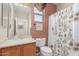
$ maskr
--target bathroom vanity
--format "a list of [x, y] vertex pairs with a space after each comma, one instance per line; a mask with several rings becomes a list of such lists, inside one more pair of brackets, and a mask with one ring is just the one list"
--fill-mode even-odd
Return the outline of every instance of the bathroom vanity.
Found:
[[0, 56], [34, 56], [36, 53], [36, 44], [34, 39], [30, 38], [25, 38], [27, 39], [20, 39], [14, 40], [16, 39], [8, 40], [4, 41], [0, 43]]

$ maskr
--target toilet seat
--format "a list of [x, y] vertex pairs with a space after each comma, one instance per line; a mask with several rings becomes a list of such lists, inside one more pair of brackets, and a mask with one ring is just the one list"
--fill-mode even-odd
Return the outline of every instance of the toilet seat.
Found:
[[45, 46], [43, 47], [41, 47], [40, 50], [46, 53], [52, 53], [52, 51], [49, 47]]
[[36, 41], [36, 46], [40, 48], [40, 55], [43, 56], [52, 56], [52, 52], [51, 48], [50, 48], [47, 46], [45, 46], [46, 41], [45, 43], [46, 39], [44, 38], [37, 38]]

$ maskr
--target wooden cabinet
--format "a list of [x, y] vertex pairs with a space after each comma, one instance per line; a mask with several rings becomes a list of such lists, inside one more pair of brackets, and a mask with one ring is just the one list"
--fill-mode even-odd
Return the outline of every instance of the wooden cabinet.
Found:
[[36, 44], [34, 43], [30, 43], [32, 44], [23, 45], [23, 56], [34, 56], [36, 53]]
[[1, 48], [0, 51], [0, 56], [34, 56], [36, 53], [36, 44], [34, 43], [30, 43], [28, 44], [20, 45], [11, 47]]
[[2, 55], [1, 50], [0, 48], [0, 57]]
[[18, 46], [14, 47], [4, 48], [2, 50], [2, 56], [19, 56], [20, 54], [20, 47]]

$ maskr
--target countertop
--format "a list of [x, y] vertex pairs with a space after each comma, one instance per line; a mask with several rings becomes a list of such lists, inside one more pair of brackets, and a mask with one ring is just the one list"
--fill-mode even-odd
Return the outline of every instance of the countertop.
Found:
[[23, 39], [14, 39], [4, 40], [0, 40], [0, 48], [4, 48], [14, 46], [25, 44], [27, 44], [32, 43], [37, 41], [32, 38], [25, 38]]

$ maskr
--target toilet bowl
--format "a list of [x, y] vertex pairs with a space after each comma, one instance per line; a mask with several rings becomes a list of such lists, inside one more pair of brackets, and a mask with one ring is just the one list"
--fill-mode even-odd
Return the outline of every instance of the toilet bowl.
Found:
[[40, 52], [42, 56], [52, 56], [52, 51], [49, 47], [45, 46], [40, 48]]
[[40, 48], [40, 55], [43, 56], [52, 56], [52, 52], [51, 47], [50, 49], [47, 45], [46, 47], [45, 44], [46, 39], [44, 38], [37, 38], [36, 41], [36, 46]]

